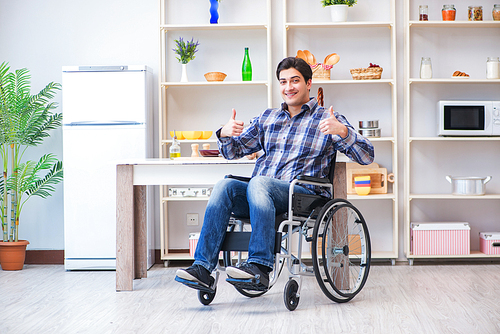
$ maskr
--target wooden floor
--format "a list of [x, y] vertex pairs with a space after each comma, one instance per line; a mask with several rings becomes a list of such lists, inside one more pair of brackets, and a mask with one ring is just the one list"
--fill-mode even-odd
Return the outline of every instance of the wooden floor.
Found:
[[219, 282], [217, 295], [210, 306], [204, 306], [199, 303], [196, 292], [174, 281], [175, 269], [157, 265], [148, 272], [148, 278], [134, 281], [134, 292], [115, 292], [115, 272], [65, 272], [63, 266], [45, 266], [27, 265], [22, 271], [14, 272], [0, 271], [0, 333], [195, 333], [284, 333], [500, 333], [500, 264], [462, 265], [415, 265], [373, 266], [366, 286], [356, 298], [349, 303], [335, 304], [324, 296], [313, 277], [305, 277], [299, 305], [296, 311], [290, 313], [283, 304], [283, 288], [287, 278], [285, 271], [272, 289], [262, 297], [250, 299], [241, 295], [222, 278]]

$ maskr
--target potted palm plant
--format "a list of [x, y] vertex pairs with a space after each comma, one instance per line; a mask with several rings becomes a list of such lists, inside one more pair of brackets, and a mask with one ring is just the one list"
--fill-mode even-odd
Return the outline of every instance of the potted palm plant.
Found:
[[357, 3], [357, 0], [321, 0], [323, 7], [330, 7], [331, 9], [331, 13], [332, 21], [335, 22], [345, 22], [347, 19], [347, 15], [348, 7], [352, 7], [353, 5]]
[[[58, 105], [50, 101], [61, 87], [58, 83], [51, 82], [37, 94], [31, 96], [30, 77], [29, 70], [24, 68], [11, 72], [7, 62], [3, 62], [0, 66], [0, 149], [3, 171], [3, 175], [0, 179], [0, 187], [2, 238], [0, 242], [0, 263], [3, 270], [21, 270], [24, 263], [26, 245], [30, 242], [19, 239], [19, 224], [21, 212], [25, 204], [32, 196], [47, 197], [55, 190], [54, 185], [62, 181], [63, 174], [62, 163], [52, 154], [45, 154], [37, 161], [24, 161], [23, 156], [28, 148], [41, 144], [45, 138], [49, 137], [49, 131], [61, 126], [62, 114], [52, 112]], [[10, 256], [16, 257], [11, 260]], [[17, 251], [21, 252], [20, 256]]]

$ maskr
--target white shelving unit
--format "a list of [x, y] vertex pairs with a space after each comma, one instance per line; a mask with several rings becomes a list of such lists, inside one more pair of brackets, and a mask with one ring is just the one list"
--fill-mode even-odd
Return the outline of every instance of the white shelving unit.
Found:
[[[283, 57], [294, 56], [298, 50], [310, 50], [318, 60], [333, 52], [339, 54], [341, 61], [332, 69], [331, 80], [314, 79], [311, 95], [315, 95], [314, 89], [324, 88], [325, 106], [332, 104], [334, 108], [346, 116], [356, 129], [358, 120], [382, 118], [382, 137], [370, 139], [375, 146], [376, 156], [375, 163], [380, 161], [380, 165], [396, 175], [395, 182], [386, 194], [362, 196], [348, 195], [349, 199], [360, 209], [368, 223], [372, 237], [372, 258], [381, 259], [390, 259], [393, 265], [398, 257], [398, 193], [397, 122], [396, 61], [395, 0], [359, 3], [354, 8], [359, 9], [353, 20], [345, 22], [327, 22], [329, 15], [324, 14], [328, 10], [296, 0], [283, 0]], [[353, 80], [348, 68], [367, 67], [370, 62], [380, 64], [384, 69], [381, 80]], [[366, 63], [350, 63], [349, 54], [361, 50], [366, 53]], [[376, 99], [375, 105], [382, 104], [384, 109], [372, 114], [369, 109], [374, 109], [370, 99]], [[316, 37], [317, 31], [319, 36], [330, 36], [323, 39]], [[335, 100], [337, 92], [343, 98]], [[373, 18], [386, 19], [381, 21], [374, 21]], [[386, 215], [380, 215], [380, 210], [384, 211]], [[350, 37], [354, 37], [356, 42], [351, 41]], [[379, 216], [388, 217], [381, 220]]]
[[[254, 2], [248, 2], [242, 6], [252, 6], [246, 9], [237, 3], [221, 3], [219, 8], [220, 18], [218, 24], [209, 24], [208, 1], [206, 3], [206, 22], [185, 23], [192, 20], [189, 12], [202, 10], [196, 1], [159, 0], [160, 20], [159, 29], [160, 33], [159, 114], [159, 158], [168, 158], [168, 148], [172, 141], [169, 130], [215, 130], [229, 119], [231, 108], [221, 104], [226, 100], [227, 94], [231, 94], [231, 99], [239, 98], [248, 100], [248, 90], [257, 91], [259, 96], [265, 96], [260, 109], [270, 108], [272, 101], [272, 84], [273, 68], [271, 62], [271, 0], [258, 0]], [[161, 260], [179, 260], [192, 259], [187, 252], [173, 252], [171, 245], [169, 215], [186, 203], [194, 205], [198, 203], [205, 205], [208, 198], [186, 198], [168, 197], [168, 185], [160, 186]], [[190, 82], [179, 82], [180, 68], [173, 52], [173, 42], [179, 35], [190, 36], [200, 40], [200, 51], [193, 62], [187, 65], [194, 68], [188, 75]], [[241, 64], [246, 43], [257, 46], [256, 50], [250, 47], [250, 55], [253, 67], [253, 81], [241, 81]], [[190, 156], [192, 143], [216, 143], [215, 134], [209, 140], [181, 140], [182, 156]], [[207, 82], [202, 74], [213, 71], [220, 71], [229, 74], [224, 82]], [[250, 119], [249, 114], [243, 113], [240, 119]], [[184, 242], [187, 246], [188, 234], [183, 233]], [[174, 245], [175, 250], [187, 248]], [[196, 18], [205, 15], [197, 12]], [[248, 10], [258, 6], [257, 11]], [[182, 224], [178, 221], [170, 224]], [[191, 80], [191, 73], [196, 73]]]
[[[494, 180], [500, 178], [495, 162], [495, 155], [488, 157], [489, 149], [500, 153], [499, 137], [437, 137], [437, 104], [439, 100], [498, 100], [500, 96], [500, 80], [489, 80], [485, 78], [486, 57], [493, 55], [500, 55], [500, 21], [491, 21], [491, 8], [484, 3], [484, 21], [463, 21], [469, 2], [460, 0], [454, 3], [457, 10], [457, 21], [441, 21], [441, 4], [430, 4], [429, 9], [429, 21], [418, 21], [418, 6], [422, 3], [412, 0], [405, 0], [405, 31], [404, 70], [405, 75], [404, 96], [405, 102], [404, 113], [405, 163], [404, 184], [405, 211], [404, 215], [405, 253], [411, 265], [414, 259], [441, 259], [498, 258], [498, 255], [486, 255], [478, 251], [478, 232], [498, 228], [498, 211], [500, 196], [500, 187], [488, 184], [486, 196], [455, 196], [451, 194], [451, 187], [444, 179], [444, 175], [493, 175]], [[471, 254], [452, 256], [444, 255], [418, 256], [411, 253], [411, 236], [410, 223], [420, 221], [468, 221], [471, 226]], [[430, 53], [433, 63], [433, 79], [420, 79], [418, 69], [421, 57], [428, 57]], [[454, 79], [450, 76], [455, 70], [460, 70], [470, 74], [470, 79]], [[475, 49], [473, 59], [463, 55], [460, 51], [471, 47]], [[476, 218], [486, 212], [490, 220], [486, 221]], [[484, 61], [484, 68], [472, 61]]]

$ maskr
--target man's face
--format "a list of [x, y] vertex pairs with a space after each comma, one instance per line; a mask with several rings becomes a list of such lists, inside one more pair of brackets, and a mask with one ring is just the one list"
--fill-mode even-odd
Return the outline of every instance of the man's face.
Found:
[[279, 76], [280, 90], [283, 99], [289, 107], [300, 107], [309, 101], [309, 91], [313, 82], [310, 79], [308, 83], [306, 83], [304, 78], [300, 72], [294, 68], [289, 68], [281, 71]]

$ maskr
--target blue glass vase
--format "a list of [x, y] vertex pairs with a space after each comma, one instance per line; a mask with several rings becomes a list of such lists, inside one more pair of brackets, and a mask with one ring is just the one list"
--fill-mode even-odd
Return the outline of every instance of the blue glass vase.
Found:
[[211, 14], [210, 23], [213, 24], [217, 24], [218, 22], [219, 15], [218, 13], [218, 9], [219, 5], [218, 0], [210, 0], [210, 16]]

